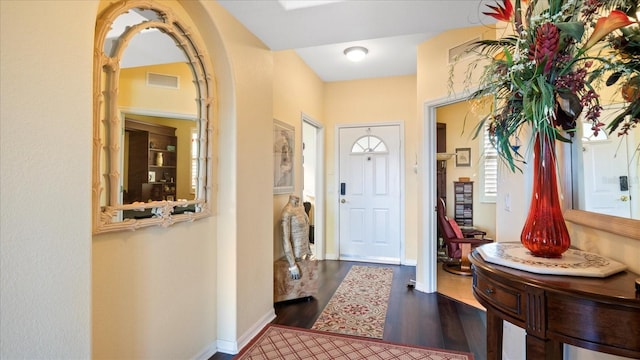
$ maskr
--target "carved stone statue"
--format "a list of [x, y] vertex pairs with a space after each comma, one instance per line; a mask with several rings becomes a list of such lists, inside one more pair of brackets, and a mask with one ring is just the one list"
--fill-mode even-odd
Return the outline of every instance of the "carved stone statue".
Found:
[[289, 272], [292, 279], [300, 279], [301, 275], [300, 270], [296, 262], [303, 260], [316, 260], [311, 250], [309, 240], [309, 219], [298, 196], [291, 195], [288, 202], [282, 210], [281, 221], [282, 227], [283, 245], [285, 256], [289, 264]]

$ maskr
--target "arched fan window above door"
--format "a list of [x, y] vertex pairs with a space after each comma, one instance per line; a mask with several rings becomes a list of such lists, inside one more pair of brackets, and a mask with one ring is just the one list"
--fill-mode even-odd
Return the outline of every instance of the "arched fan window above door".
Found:
[[360, 138], [356, 141], [352, 147], [351, 152], [354, 153], [387, 153], [388, 149], [384, 141], [377, 137], [372, 135], [368, 135]]

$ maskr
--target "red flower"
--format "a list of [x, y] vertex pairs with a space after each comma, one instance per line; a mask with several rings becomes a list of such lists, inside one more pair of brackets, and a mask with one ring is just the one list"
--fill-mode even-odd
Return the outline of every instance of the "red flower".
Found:
[[497, 6], [487, 5], [494, 12], [483, 12], [484, 15], [487, 15], [501, 21], [509, 22], [513, 14], [513, 6], [510, 0], [502, 0], [502, 6], [498, 4], [495, 5]]
[[554, 59], [558, 50], [560, 38], [558, 29], [553, 23], [545, 23], [539, 27], [536, 32], [536, 41], [532, 45], [529, 56], [538, 65], [544, 64], [544, 73], [547, 74], [551, 71]]
[[598, 121], [598, 122], [594, 124], [591, 128], [591, 129], [593, 132], [594, 136], [598, 137], [599, 131], [603, 130], [601, 128], [605, 126], [606, 124], [603, 123]]

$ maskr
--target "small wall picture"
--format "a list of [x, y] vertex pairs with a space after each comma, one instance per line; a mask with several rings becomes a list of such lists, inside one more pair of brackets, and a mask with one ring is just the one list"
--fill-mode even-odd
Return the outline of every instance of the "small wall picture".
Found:
[[149, 183], [157, 181], [156, 180], [156, 175], [155, 171], [149, 171], [148, 174], [148, 181]]
[[273, 148], [274, 170], [274, 194], [283, 194], [292, 193], [294, 189], [294, 155], [295, 133], [294, 127], [290, 125], [274, 119], [273, 132]]
[[471, 165], [471, 148], [457, 148], [455, 149], [456, 159], [456, 167], [470, 167]]

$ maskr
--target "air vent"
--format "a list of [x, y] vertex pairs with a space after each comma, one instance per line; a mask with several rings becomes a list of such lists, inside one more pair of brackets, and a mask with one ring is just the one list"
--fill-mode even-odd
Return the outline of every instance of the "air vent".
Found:
[[449, 63], [453, 63], [460, 60], [470, 57], [472, 54], [466, 51], [474, 44], [472, 43], [479, 41], [481, 37], [477, 37], [454, 47], [450, 48], [448, 52], [448, 59]]
[[154, 73], [149, 72], [147, 75], [147, 86], [151, 86], [167, 88], [174, 89], [179, 89], [179, 76]]

